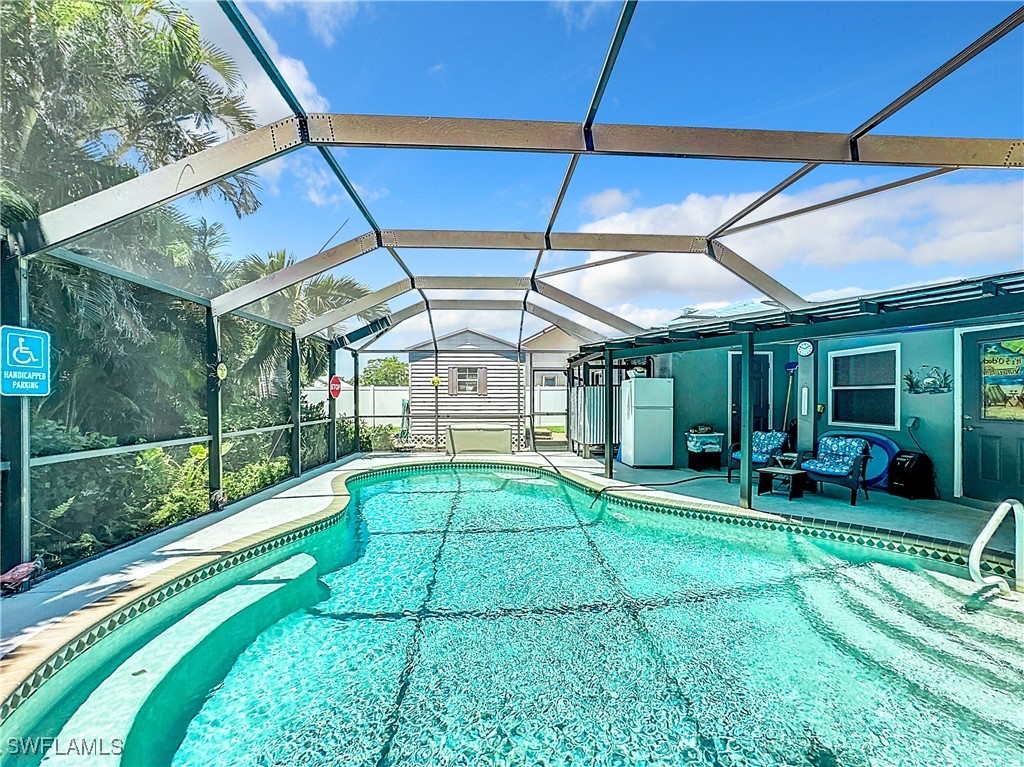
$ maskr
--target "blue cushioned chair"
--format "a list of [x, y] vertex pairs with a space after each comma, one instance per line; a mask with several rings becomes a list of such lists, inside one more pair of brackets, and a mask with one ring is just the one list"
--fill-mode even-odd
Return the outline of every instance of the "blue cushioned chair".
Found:
[[866, 465], [870, 455], [870, 445], [867, 440], [856, 437], [832, 436], [821, 438], [818, 443], [816, 455], [813, 451], [804, 451], [797, 459], [796, 466], [807, 472], [807, 479], [811, 482], [836, 484], [851, 488], [851, 505], [856, 505], [858, 488], [863, 488], [866, 500], [868, 497], [866, 479]]
[[[759, 468], [769, 465], [777, 454], [781, 454], [788, 437], [787, 432], [775, 431], [755, 431], [752, 435], [752, 468]], [[742, 456], [739, 443], [734, 443], [730, 446], [727, 477], [727, 481], [731, 483], [731, 477], [733, 469], [740, 469]]]

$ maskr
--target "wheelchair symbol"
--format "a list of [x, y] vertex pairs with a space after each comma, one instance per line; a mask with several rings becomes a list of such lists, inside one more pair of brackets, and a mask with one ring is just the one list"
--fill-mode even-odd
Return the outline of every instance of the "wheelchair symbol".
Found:
[[38, 364], [38, 360], [32, 350], [24, 345], [25, 337], [18, 337], [18, 347], [11, 350], [11, 357], [14, 362], [20, 365], [25, 365]]
[[43, 340], [41, 338], [13, 333], [7, 336], [7, 364], [13, 367], [26, 368], [41, 368], [45, 367], [45, 361], [42, 357]]

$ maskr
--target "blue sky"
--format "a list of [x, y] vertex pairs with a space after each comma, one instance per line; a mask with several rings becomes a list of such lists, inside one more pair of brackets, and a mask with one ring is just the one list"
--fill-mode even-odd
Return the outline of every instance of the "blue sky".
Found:
[[[1014, 3], [771, 3], [696, 3], [640, 2], [597, 118], [601, 122], [833, 131], [849, 131], [1013, 11]], [[584, 116], [619, 10], [619, 3], [563, 2], [297, 2], [276, 0], [239, 4], [308, 111], [578, 120]], [[798, 292], [814, 299], [1024, 267], [1024, 184], [1018, 171], [968, 171], [729, 238], [727, 243]], [[384, 228], [544, 229], [568, 157], [552, 155], [361, 149], [334, 152]], [[797, 168], [787, 164], [643, 158], [583, 157], [555, 230], [705, 233]], [[186, 210], [228, 223], [235, 255], [284, 247], [300, 258], [314, 254], [347, 218], [335, 242], [368, 229], [314, 150], [304, 149], [258, 170], [264, 186], [262, 211], [238, 222], [217, 202], [182, 201]], [[1018, 29], [875, 130], [879, 133], [1015, 137], [1024, 136], [1024, 29]], [[750, 290], [701, 257], [654, 256], [556, 278], [557, 283], [646, 326], [664, 322], [686, 305], [715, 306], [754, 296]], [[918, 169], [828, 167], [813, 172], [749, 220], [922, 172]], [[207, 37], [237, 57], [262, 123], [285, 116], [287, 110], [213, 3], [189, 3]], [[534, 253], [403, 252], [417, 274], [528, 275]], [[512, 339], [518, 334], [518, 315], [438, 316], [440, 332], [467, 325]], [[376, 289], [402, 276], [384, 251], [345, 265], [344, 270]], [[426, 324], [415, 320], [386, 336], [389, 348], [423, 340]], [[549, 254], [541, 270], [603, 258], [609, 254]]]

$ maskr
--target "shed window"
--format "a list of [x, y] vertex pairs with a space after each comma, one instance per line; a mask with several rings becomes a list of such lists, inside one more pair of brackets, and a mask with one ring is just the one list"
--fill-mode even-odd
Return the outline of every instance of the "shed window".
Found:
[[479, 385], [478, 368], [457, 368], [457, 393], [478, 393]]
[[542, 385], [545, 387], [553, 387], [557, 386], [557, 377], [554, 375], [543, 375]]
[[898, 344], [893, 344], [846, 351], [829, 352], [829, 425], [892, 429], [898, 429], [900, 421], [900, 394], [899, 390], [900, 348]]
[[486, 368], [470, 367], [454, 367], [449, 369], [449, 396], [472, 394], [485, 396], [487, 392], [487, 383]]

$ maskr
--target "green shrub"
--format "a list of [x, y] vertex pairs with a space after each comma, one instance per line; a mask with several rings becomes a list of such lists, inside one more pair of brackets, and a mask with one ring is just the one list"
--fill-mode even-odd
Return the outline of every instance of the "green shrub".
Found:
[[249, 463], [237, 470], [224, 474], [223, 481], [224, 488], [228, 501], [233, 501], [250, 495], [287, 478], [291, 472], [290, 461], [285, 457], [279, 457], [271, 460], [254, 463]]
[[194, 445], [189, 448], [189, 455], [178, 465], [165, 456], [164, 465], [174, 470], [167, 473], [172, 480], [163, 488], [163, 492], [153, 494], [147, 509], [150, 513], [150, 522], [154, 528], [164, 527], [204, 513], [209, 509], [209, 489], [208, 448], [203, 445]]

